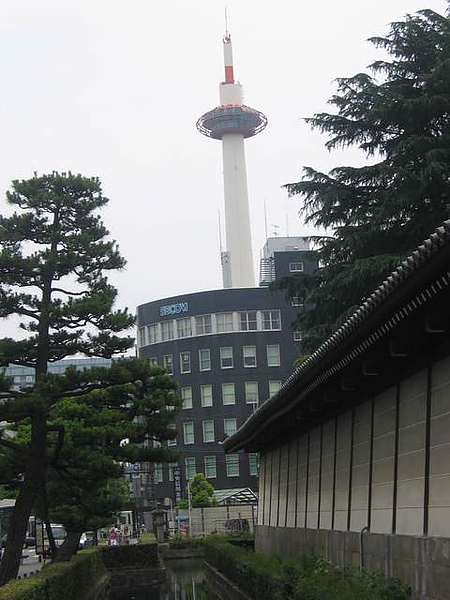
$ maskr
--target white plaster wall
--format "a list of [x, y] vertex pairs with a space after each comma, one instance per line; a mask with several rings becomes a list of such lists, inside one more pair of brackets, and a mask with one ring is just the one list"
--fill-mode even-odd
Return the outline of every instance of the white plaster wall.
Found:
[[269, 523], [270, 488], [270, 474], [269, 469], [270, 459], [270, 455], [266, 453], [260, 455], [259, 469], [260, 473], [259, 478], [259, 499], [258, 522], [259, 525], [268, 525]]
[[273, 526], [277, 526], [278, 518], [278, 493], [280, 481], [280, 474], [279, 470], [280, 462], [279, 458], [281, 449], [275, 449], [271, 454], [271, 491], [272, 489], [270, 507], [269, 525]]
[[307, 454], [308, 436], [305, 435], [300, 438], [298, 445], [298, 460], [297, 483], [297, 512], [296, 519], [297, 527], [304, 527], [306, 520], [306, 498], [307, 476]]
[[369, 480], [370, 464], [371, 436], [371, 402], [366, 402], [356, 408], [355, 409], [353, 440], [353, 458], [351, 499], [351, 508], [350, 529], [354, 531], [359, 531], [368, 525]]
[[393, 387], [377, 397], [374, 407], [373, 454], [371, 525], [371, 531], [375, 533], [391, 533], [392, 529], [393, 517], [394, 484], [395, 448], [396, 406], [396, 389]]
[[400, 534], [419, 535], [423, 534], [423, 519], [425, 468], [426, 406], [427, 372], [424, 370], [401, 382], [400, 387], [398, 449], [397, 527], [396, 532]]
[[286, 526], [287, 510], [287, 502], [288, 496], [287, 492], [288, 484], [290, 449], [289, 444], [287, 444], [281, 448], [280, 474], [279, 487], [279, 495], [278, 518], [277, 526]]
[[[370, 522], [371, 533], [391, 534], [395, 525], [395, 533], [420, 536], [424, 534], [425, 470], [425, 455], [428, 372], [424, 369], [375, 397], [373, 405], [373, 440], [370, 439], [372, 424], [372, 402], [368, 401], [355, 408], [353, 428], [351, 410], [324, 425], [279, 448], [261, 456], [260, 469], [260, 499], [259, 524], [292, 528], [331, 529], [334, 520], [334, 529], [347, 530], [350, 505], [350, 530], [359, 531]], [[450, 536], [450, 357], [433, 366], [431, 384], [430, 459], [428, 534], [434, 536]], [[397, 461], [395, 456], [397, 419], [398, 420]], [[394, 516], [393, 509], [395, 497], [398, 503]], [[333, 479], [335, 479], [333, 516]], [[369, 490], [370, 472], [372, 473], [372, 484]], [[394, 482], [397, 467], [397, 489]], [[348, 495], [351, 478], [351, 496]]]
[[439, 536], [450, 536], [450, 357], [434, 365], [432, 373], [431, 408], [430, 437], [430, 485], [429, 508], [429, 534]]
[[320, 509], [320, 528], [327, 529], [331, 529], [332, 525], [333, 497], [334, 464], [335, 448], [335, 420], [327, 422], [323, 425], [322, 438], [322, 457], [321, 480]]
[[336, 472], [335, 499], [335, 513], [334, 528], [340, 530], [347, 530], [349, 490], [351, 440], [351, 425], [352, 427], [351, 413], [349, 412], [338, 417], [337, 424], [337, 439]]
[[298, 464], [297, 466], [298, 458], [298, 443], [296, 439], [289, 444], [289, 468], [288, 477], [287, 500], [287, 504], [286, 527], [295, 527], [296, 523], [297, 488]]
[[309, 528], [317, 528], [318, 524], [319, 496], [320, 455], [321, 433], [320, 428], [317, 428], [310, 432], [309, 453], [308, 493], [307, 502], [307, 513], [306, 526]]

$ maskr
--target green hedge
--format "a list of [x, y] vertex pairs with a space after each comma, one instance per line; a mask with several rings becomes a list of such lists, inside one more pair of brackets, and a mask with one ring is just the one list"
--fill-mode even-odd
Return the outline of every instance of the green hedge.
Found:
[[260, 600], [406, 600], [411, 597], [409, 588], [396, 580], [384, 577], [381, 573], [338, 568], [320, 558], [304, 554], [291, 559], [253, 553], [249, 550], [237, 547], [222, 541], [209, 540], [205, 545], [207, 561], [250, 596]]
[[92, 588], [92, 583], [96, 581], [106, 573], [100, 550], [95, 548], [84, 550], [67, 562], [47, 564], [39, 572], [31, 577], [12, 581], [0, 588], [0, 600], [79, 600]]
[[123, 546], [101, 547], [103, 561], [107, 569], [130, 567], [151, 567], [159, 565], [158, 549], [156, 542], [148, 544], [144, 543]]

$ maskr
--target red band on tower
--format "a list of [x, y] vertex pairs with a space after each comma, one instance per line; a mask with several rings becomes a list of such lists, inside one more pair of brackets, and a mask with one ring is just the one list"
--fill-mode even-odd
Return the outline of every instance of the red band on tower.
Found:
[[234, 79], [233, 66], [231, 65], [225, 65], [225, 83], [234, 83]]

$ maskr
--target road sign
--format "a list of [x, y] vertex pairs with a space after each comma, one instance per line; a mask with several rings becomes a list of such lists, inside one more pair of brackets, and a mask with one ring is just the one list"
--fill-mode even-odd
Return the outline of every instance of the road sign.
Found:
[[181, 499], [181, 470], [179, 466], [174, 466], [172, 470], [173, 474], [174, 488], [175, 503], [178, 503]]
[[35, 519], [36, 535], [35, 533], [36, 541], [35, 552], [39, 555], [44, 555], [44, 528], [42, 519], [37, 518]]

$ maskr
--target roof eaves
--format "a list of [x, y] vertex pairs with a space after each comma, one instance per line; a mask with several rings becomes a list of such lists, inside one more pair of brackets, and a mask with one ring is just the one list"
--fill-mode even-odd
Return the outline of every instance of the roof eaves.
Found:
[[318, 349], [296, 369], [274, 396], [270, 398], [247, 419], [238, 431], [224, 441], [225, 452], [234, 452], [242, 449], [247, 441], [251, 438], [258, 425], [271, 418], [275, 412], [280, 415], [289, 409], [292, 397], [298, 395], [293, 392], [294, 386], [304, 377], [305, 388], [314, 372], [325, 359], [334, 351], [342, 347], [344, 343], [380, 306], [384, 302], [407, 280], [419, 271], [424, 264], [444, 246], [450, 243], [450, 220], [447, 220], [409, 256], [402, 262], [355, 312], [343, 324], [339, 329], [320, 345]]

